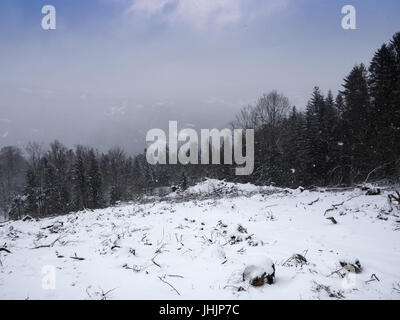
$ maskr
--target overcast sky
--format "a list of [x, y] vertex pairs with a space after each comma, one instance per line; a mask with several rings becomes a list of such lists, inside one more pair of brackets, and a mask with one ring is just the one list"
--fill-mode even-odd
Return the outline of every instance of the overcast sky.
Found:
[[[400, 31], [400, 0], [390, 0], [153, 0], [0, 0], [0, 147], [9, 144], [23, 144], [30, 140], [48, 141], [57, 138], [71, 145], [78, 143], [91, 143], [102, 149], [119, 144], [134, 152], [142, 147], [146, 130], [154, 126], [162, 126], [167, 120], [181, 120], [183, 125], [209, 127], [226, 125], [241, 105], [254, 102], [262, 93], [275, 89], [287, 95], [292, 103], [300, 108], [304, 107], [315, 85], [319, 85], [324, 91], [331, 89], [336, 92], [353, 65], [361, 62], [368, 63], [376, 49], [396, 32]], [[41, 7], [46, 4], [53, 4], [57, 11], [57, 30], [44, 32], [41, 27]], [[346, 4], [353, 4], [357, 10], [357, 30], [343, 30], [341, 26], [341, 7]]]

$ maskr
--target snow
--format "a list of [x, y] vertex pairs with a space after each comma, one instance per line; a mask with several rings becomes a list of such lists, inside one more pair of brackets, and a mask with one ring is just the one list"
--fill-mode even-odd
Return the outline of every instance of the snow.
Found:
[[256, 278], [261, 278], [264, 274], [268, 275], [272, 275], [274, 272], [274, 265], [273, 261], [269, 258], [267, 257], [257, 256], [255, 257], [248, 257], [246, 261], [250, 261], [246, 267], [243, 272], [243, 279], [247, 281], [250, 281]]
[[[218, 194], [221, 195], [237, 195], [248, 196], [257, 193], [269, 193], [282, 191], [285, 190], [280, 188], [269, 186], [256, 186], [250, 183], [246, 184], [232, 183], [214, 179], [206, 179], [206, 180], [192, 187], [189, 187], [184, 193], [185, 196], [210, 196]], [[179, 193], [174, 192], [169, 195], [169, 198], [173, 198], [179, 196]]]
[[[87, 211], [36, 221], [14, 221], [0, 224], [0, 246], [12, 252], [0, 251], [0, 299], [311, 299], [400, 299], [400, 208], [388, 203], [388, 195], [392, 190], [383, 189], [380, 195], [368, 196], [361, 189], [330, 191], [321, 189], [310, 191], [300, 188], [295, 190], [234, 184], [213, 180], [207, 180], [179, 195], [175, 193], [163, 198], [149, 198], [141, 203], [129, 203], [101, 210]], [[243, 279], [243, 272], [250, 266], [257, 271], [269, 271], [272, 262], [275, 266], [275, 280], [273, 284], [255, 288]], [[349, 273], [341, 267], [341, 261], [352, 263], [359, 260], [363, 270], [357, 274]], [[334, 217], [338, 223], [334, 224], [326, 217]], [[304, 256], [305, 261], [294, 258]]]

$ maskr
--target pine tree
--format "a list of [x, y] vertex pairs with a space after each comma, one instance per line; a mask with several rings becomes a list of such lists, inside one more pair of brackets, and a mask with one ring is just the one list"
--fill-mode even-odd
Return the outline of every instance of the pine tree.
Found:
[[88, 173], [88, 198], [89, 208], [94, 209], [102, 207], [104, 202], [102, 188], [102, 180], [99, 167], [98, 161], [95, 154], [94, 149], [90, 149], [88, 157], [89, 166]]
[[52, 183], [54, 190], [54, 200], [56, 204], [54, 208], [58, 214], [63, 214], [68, 213], [71, 208], [71, 166], [70, 162], [72, 159], [72, 150], [68, 151], [66, 147], [56, 140], [50, 144], [50, 149], [47, 155], [48, 160], [51, 165], [53, 169], [53, 177], [50, 179], [54, 179]]
[[[396, 64], [397, 80], [394, 92], [393, 92], [395, 103], [397, 107], [393, 116], [395, 124], [394, 132], [395, 136], [394, 140], [400, 141], [400, 31], [394, 35], [392, 40], [390, 44], [390, 49], [394, 52]], [[400, 181], [400, 143], [397, 143], [397, 149], [395, 149], [396, 158], [397, 158], [394, 165], [395, 169], [395, 173], [397, 176], [398, 181]]]
[[306, 113], [306, 143], [307, 163], [306, 168], [308, 179], [307, 184], [312, 183], [321, 184], [324, 173], [326, 157], [327, 152], [325, 143], [322, 139], [321, 130], [321, 124], [325, 107], [325, 100], [319, 88], [315, 87], [311, 98], [307, 106]]
[[113, 205], [114, 205], [119, 202], [122, 198], [122, 194], [120, 186], [116, 185], [112, 185], [111, 187], [110, 194], [110, 204]]
[[33, 167], [28, 167], [28, 168], [26, 172], [26, 183], [24, 191], [24, 193], [26, 197], [26, 208], [27, 214], [28, 214], [34, 217], [40, 217], [40, 212], [38, 204], [38, 192], [39, 188], [38, 183], [38, 178], [35, 174], [35, 171], [31, 168]]
[[181, 179], [179, 186], [182, 191], [185, 191], [188, 187], [188, 180], [185, 174], [186, 173], [183, 173]]
[[299, 176], [302, 170], [301, 160], [298, 156], [298, 140], [301, 128], [302, 117], [301, 113], [297, 112], [296, 107], [293, 107], [288, 119], [284, 121], [282, 125], [283, 129], [282, 156], [281, 169], [282, 167], [282, 183], [291, 187], [297, 187], [299, 183]]
[[10, 208], [8, 214], [9, 217], [14, 220], [18, 220], [23, 218], [27, 211], [27, 197], [22, 195], [17, 194], [13, 199], [11, 203]]
[[322, 143], [324, 143], [326, 152], [325, 173], [325, 184], [328, 184], [332, 182], [332, 173], [334, 172], [338, 162], [338, 157], [339, 149], [338, 140], [336, 135], [336, 131], [338, 126], [338, 114], [334, 98], [332, 92], [329, 90], [327, 97], [325, 101], [325, 107], [323, 116], [321, 120]]
[[344, 80], [343, 89], [342, 93], [345, 103], [345, 108], [342, 114], [340, 123], [343, 148], [343, 178], [346, 183], [350, 184], [357, 180], [364, 179], [371, 165], [371, 151], [370, 144], [368, 140], [369, 129], [368, 124], [368, 118], [370, 103], [367, 80], [367, 71], [364, 65], [361, 64], [354, 67], [348, 76]]
[[336, 97], [335, 102], [336, 113], [339, 118], [342, 117], [343, 114], [345, 110], [345, 104], [343, 96], [340, 92]]
[[75, 159], [73, 169], [73, 195], [75, 210], [82, 210], [88, 207], [88, 203], [87, 198], [88, 191], [86, 167], [85, 158], [85, 149], [81, 146], [77, 146], [75, 154]]
[[60, 207], [62, 205], [60, 202], [58, 189], [57, 180], [55, 169], [52, 164], [51, 165], [45, 156], [42, 161], [43, 161], [43, 165], [44, 183], [42, 193], [43, 200], [44, 206], [44, 213], [43, 211], [44, 216], [48, 216], [55, 215], [63, 213]]
[[[398, 66], [396, 66], [396, 54], [395, 45], [389, 46], [385, 44], [376, 52], [373, 58], [369, 69], [370, 73], [369, 78], [369, 86], [372, 102], [369, 123], [372, 130], [371, 141], [373, 147], [375, 151], [375, 161], [374, 166], [380, 166], [386, 163], [393, 163], [385, 169], [393, 168], [396, 161], [400, 154], [400, 131], [399, 102], [398, 95], [400, 75], [398, 71]], [[387, 170], [386, 174], [391, 174]], [[393, 43], [396, 44], [396, 38]]]

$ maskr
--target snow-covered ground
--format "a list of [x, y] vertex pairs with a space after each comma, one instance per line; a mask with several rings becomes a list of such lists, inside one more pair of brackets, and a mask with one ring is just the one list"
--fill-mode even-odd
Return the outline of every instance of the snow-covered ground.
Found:
[[[6, 222], [0, 225], [0, 247], [7, 249], [0, 252], [0, 299], [310, 299], [400, 299], [400, 209], [388, 202], [389, 189], [376, 196], [368, 196], [359, 189], [344, 191], [305, 191], [230, 184], [209, 180], [188, 190], [182, 195], [174, 193], [162, 199], [150, 198], [144, 203], [131, 203], [101, 210], [80, 212], [60, 217], [31, 221]], [[254, 288], [242, 275], [245, 270], [255, 270], [250, 264], [255, 259], [274, 262], [275, 283]], [[339, 262], [356, 265], [357, 258], [361, 265], [361, 273], [347, 273]], [[328, 217], [334, 217], [337, 223], [332, 222]], [[271, 267], [257, 266], [266, 269]]]

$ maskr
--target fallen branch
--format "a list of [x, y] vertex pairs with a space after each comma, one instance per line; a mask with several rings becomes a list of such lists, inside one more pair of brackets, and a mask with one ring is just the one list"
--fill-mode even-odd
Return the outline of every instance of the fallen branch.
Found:
[[[296, 266], [296, 268], [299, 264], [301, 268], [303, 265], [307, 265], [308, 263], [307, 259], [303, 255], [299, 254], [293, 254], [292, 256], [287, 259], [283, 264], [282, 262], [282, 266], [287, 266], [291, 267], [292, 265], [292, 264]], [[304, 252], [307, 253], [307, 251]]]
[[7, 253], [11, 254], [11, 251], [7, 250], [9, 249], [4, 248], [0, 248], [0, 252], [3, 251]]
[[377, 167], [377, 168], [374, 169], [370, 172], [368, 174], [364, 182], [365, 185], [368, 181], [371, 175], [377, 171], [385, 167], [391, 163], [386, 163], [382, 165]]
[[340, 273], [343, 269], [343, 267], [339, 269], [334, 271], [327, 276], [328, 278], [335, 274], [338, 274], [342, 279], [343, 277], [344, 276]]
[[247, 291], [246, 289], [241, 286], [239, 287], [232, 285], [226, 285], [224, 288], [224, 289], [229, 288], [233, 288], [237, 290], [239, 292], [243, 291]]
[[41, 245], [30, 249], [33, 249], [31, 250], [45, 248], [50, 248], [52, 247], [59, 241], [63, 238], [65, 237], [64, 235], [64, 237], [60, 237], [55, 240], [51, 243], [47, 245]]
[[329, 217], [325, 219], [332, 221], [331, 222], [336, 225], [338, 223], [334, 217]]
[[156, 263], [154, 259], [159, 255], [159, 253], [155, 255], [151, 260], [154, 264], [160, 268], [162, 267], [157, 263]]
[[181, 278], [183, 279], [185, 277], [178, 275], [167, 275], [168, 277]]
[[336, 210], [337, 208], [343, 205], [347, 202], [353, 199], [362, 196], [360, 195], [355, 195], [357, 196], [353, 196], [346, 200], [341, 203], [337, 204], [331, 204], [332, 208], [327, 209], [324, 214], [324, 216], [329, 212]]
[[26, 216], [22, 219], [23, 222], [30, 221], [34, 220], [35, 219], [28, 215]]
[[101, 300], [107, 300], [107, 295], [109, 294], [115, 290], [116, 290], [116, 288], [109, 290], [106, 292], [104, 292], [102, 288], [100, 288], [101, 292]]
[[166, 244], [164, 243], [161, 244], [161, 245], [155, 252], [157, 255], [161, 253], [162, 253], [162, 249], [164, 248]]
[[317, 198], [317, 199], [307, 204], [310, 206], [311, 206], [316, 203], [321, 199], [319, 198]]
[[75, 256], [69, 258], [76, 260], [82, 261], [86, 259], [81, 257], [80, 256], [79, 258], [75, 252]]
[[145, 268], [137, 266], [138, 265], [132, 265], [134, 266], [130, 267], [126, 264], [125, 263], [122, 267], [125, 269], [134, 271], [135, 272], [141, 272], [144, 268], [145, 270]]
[[161, 277], [159, 276], [158, 278], [164, 283], [171, 287], [180, 297], [180, 294], [176, 288], [166, 281]]
[[364, 282], [367, 283], [371, 282], [376, 281], [380, 282], [379, 278], [374, 274], [372, 274], [371, 277], [371, 279], [367, 281]]
[[324, 216], [329, 212], [337, 210], [338, 207], [342, 206], [345, 202], [344, 200], [342, 203], [336, 204], [332, 204], [332, 208], [327, 209], [324, 214]]
[[393, 194], [388, 195], [388, 200], [389, 198], [390, 203], [393, 203], [393, 201], [397, 201], [399, 205], [400, 203], [400, 192], [396, 190], [395, 189], [395, 194], [396, 192], [397, 196]]

